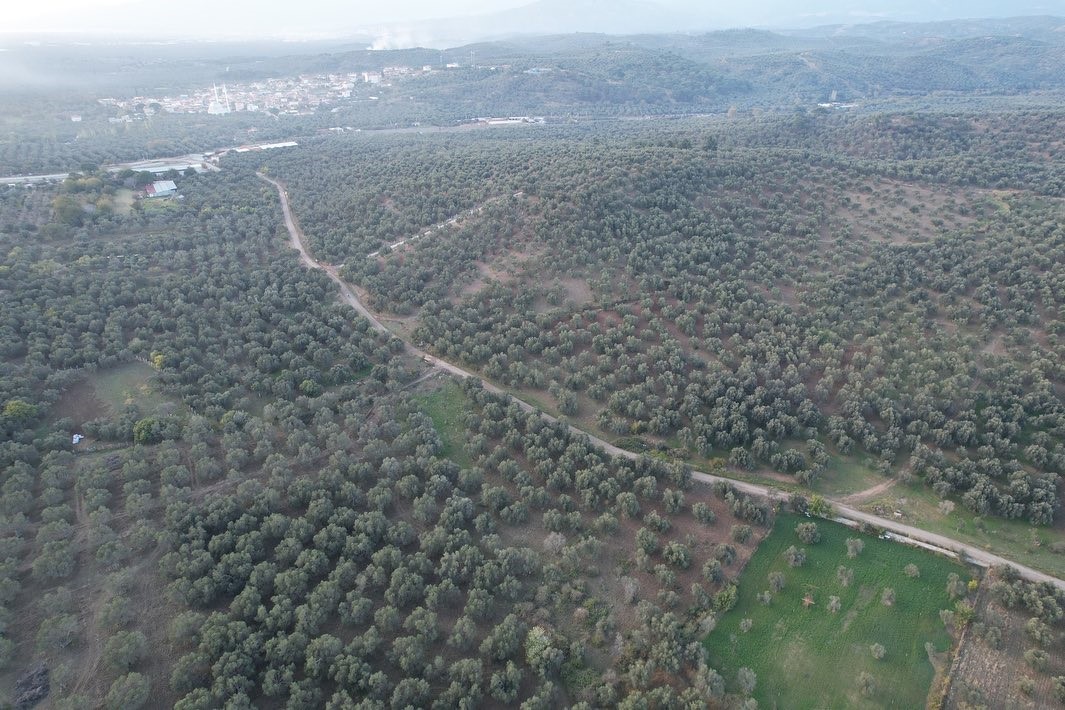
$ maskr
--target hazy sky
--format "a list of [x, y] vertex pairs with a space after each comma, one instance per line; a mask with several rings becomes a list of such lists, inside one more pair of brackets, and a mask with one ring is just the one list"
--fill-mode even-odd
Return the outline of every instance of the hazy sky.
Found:
[[417, 20], [487, 12], [528, 4], [531, 0], [389, 0], [385, 1], [347, 0], [219, 0], [173, 0], [166, 2], [154, 0], [11, 0], [2, 12], [4, 29], [12, 32], [35, 31], [74, 30], [96, 25], [93, 17], [114, 22], [115, 13], [130, 14], [122, 24], [131, 27], [164, 29], [167, 23], [185, 24], [185, 20], [194, 20], [199, 23], [210, 23], [213, 16], [225, 23], [240, 23], [243, 17], [249, 26], [261, 27], [264, 13], [281, 29], [286, 25], [315, 25], [307, 15], [316, 15], [353, 26]]
[[[533, 0], [4, 0], [0, 17], [0, 32], [113, 32], [153, 38], [169, 36], [200, 37], [305, 37], [349, 35], [359, 28], [413, 23], [420, 20], [490, 13], [530, 4]], [[559, 9], [552, 14], [565, 14], [575, 7], [587, 17], [615, 15], [616, 2], [634, 7], [653, 3], [669, 11], [700, 20], [698, 29], [744, 25], [778, 27], [817, 24], [820, 17], [826, 22], [869, 21], [877, 19], [918, 20], [1027, 14], [1065, 14], [1065, 0], [745, 0], [552, 0]]]

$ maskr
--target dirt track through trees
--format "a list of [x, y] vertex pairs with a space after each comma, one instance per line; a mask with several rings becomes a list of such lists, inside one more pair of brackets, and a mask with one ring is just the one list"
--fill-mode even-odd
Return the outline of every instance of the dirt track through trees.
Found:
[[[373, 313], [363, 304], [353, 289], [339, 276], [336, 267], [318, 262], [310, 252], [306, 237], [299, 228], [291, 209], [286, 188], [279, 182], [259, 173], [258, 177], [277, 188], [292, 247], [299, 251], [303, 263], [310, 268], [324, 271], [339, 286], [344, 302], [364, 316], [377, 331], [403, 340], [406, 352], [423, 360], [426, 364], [462, 378], [472, 378], [481, 382], [487, 391], [506, 396], [511, 396], [508, 392], [470, 371], [431, 355], [398, 336], [379, 321]], [[951, 538], [864, 512], [848, 505], [841, 499], [831, 499], [837, 516], [859, 523], [866, 523], [891, 532], [902, 542], [910, 540], [956, 552], [972, 563], [984, 567], [1009, 564], [1024, 578], [1036, 582], [1048, 582], [1065, 591], [1065, 581], [979, 548]], [[775, 500], [786, 500], [787, 493], [769, 487], [692, 470], [692, 480], [706, 484], [727, 482], [743, 493]], [[640, 454], [622, 449], [588, 432], [566, 423], [573, 434], [586, 440], [610, 454], [634, 460], [640, 458]], [[524, 411], [537, 413], [555, 423], [558, 419], [520, 399], [511, 397]]]
[[892, 488], [898, 482], [898, 478], [892, 478], [866, 489], [843, 497], [838, 500], [842, 503], [849, 504], [856, 504], [864, 502], [881, 494]]

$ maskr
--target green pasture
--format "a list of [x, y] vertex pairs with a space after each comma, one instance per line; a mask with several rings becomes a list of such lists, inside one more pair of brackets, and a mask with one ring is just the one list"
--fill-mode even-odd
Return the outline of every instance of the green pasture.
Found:
[[433, 423], [443, 442], [442, 456], [450, 459], [462, 467], [468, 467], [472, 461], [464, 448], [466, 429], [463, 419], [469, 405], [467, 398], [457, 383], [451, 382], [433, 392], [416, 398], [422, 411], [432, 419]]
[[[736, 673], [745, 666], [758, 675], [753, 696], [762, 708], [923, 708], [934, 673], [925, 644], [931, 643], [936, 653], [947, 650], [952, 643], [938, 612], [955, 606], [947, 592], [948, 574], [955, 573], [967, 581], [967, 569], [952, 560], [896, 543], [861, 534], [840, 524], [816, 519], [822, 541], [803, 545], [793, 529], [810, 518], [782, 513], [741, 575], [737, 605], [720, 618], [718, 626], [705, 641], [712, 665], [724, 675], [730, 692], [739, 692]], [[757, 595], [770, 588], [769, 575], [775, 571], [784, 574], [785, 586], [767, 605]], [[805, 565], [793, 569], [785, 559], [784, 551], [792, 545], [807, 550]], [[848, 558], [846, 538], [861, 538], [865, 548], [856, 558]], [[875, 688], [865, 696], [859, 690], [859, 674], [871, 674]], [[843, 587], [836, 572], [840, 565], [853, 569], [853, 582]], [[881, 602], [885, 587], [895, 590], [895, 602], [889, 607]], [[887, 654], [878, 661], [870, 650], [873, 644], [883, 645]], [[903, 572], [909, 563], [918, 566], [920, 576], [912, 579]], [[840, 611], [832, 612], [828, 607], [831, 595], [840, 597]], [[751, 627], [745, 633], [740, 625], [749, 618]]]

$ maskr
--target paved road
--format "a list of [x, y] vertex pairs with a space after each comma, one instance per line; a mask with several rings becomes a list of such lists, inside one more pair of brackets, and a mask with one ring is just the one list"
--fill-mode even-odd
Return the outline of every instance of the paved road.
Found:
[[[859, 523], [867, 523], [891, 532], [903, 542], [914, 541], [952, 551], [980, 566], [1009, 565], [1016, 569], [1021, 576], [1032, 581], [1052, 583], [1065, 591], [1065, 581], [1030, 568], [984, 550], [947, 537], [865, 512], [836, 501], [831, 501], [838, 516]], [[354, 291], [339, 275], [335, 267], [318, 261], [310, 254], [305, 237], [293, 216], [285, 186], [259, 173], [260, 178], [274, 186], [279, 192], [286, 226], [289, 232], [292, 246], [299, 251], [303, 262], [310, 268], [324, 271], [339, 285], [344, 301], [366, 318], [376, 330], [397, 337], [364, 306]], [[694, 481], [706, 484], [726, 482], [743, 493], [775, 500], [785, 500], [788, 493], [762, 485], [727, 478], [693, 470], [692, 477]], [[488, 391], [509, 396], [505, 391], [474, 373], [431, 355], [405, 341], [406, 351], [435, 367], [459, 377], [478, 379]], [[612, 455], [634, 460], [642, 455], [618, 447], [569, 423], [565, 423], [573, 434], [588, 441]], [[554, 422], [559, 422], [557, 418], [515, 397], [515, 402], [525, 411], [539, 414]]]
[[69, 173], [56, 173], [58, 174], [38, 175], [20, 176], [0, 177], [0, 185], [34, 184], [52, 182], [61, 182], [69, 176]]
[[[199, 171], [221, 172], [221, 168], [208, 159], [208, 153], [192, 153], [184, 155], [102, 165], [102, 169], [115, 174], [127, 169], [138, 171], [150, 171], [159, 174], [171, 169], [182, 171], [190, 167]], [[41, 183], [62, 182], [72, 173], [56, 173], [56, 174], [0, 176], [0, 185], [36, 184]], [[237, 150], [236, 147], [214, 149], [210, 154], [215, 156]], [[247, 146], [252, 149], [266, 145], [275, 145], [272, 143], [260, 143]]]

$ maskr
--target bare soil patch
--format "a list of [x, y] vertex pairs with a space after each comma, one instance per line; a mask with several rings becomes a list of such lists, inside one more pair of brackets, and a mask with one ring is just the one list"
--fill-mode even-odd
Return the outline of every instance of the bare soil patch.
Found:
[[85, 380], [71, 387], [63, 393], [53, 410], [57, 418], [68, 418], [72, 420], [75, 427], [81, 427], [86, 422], [109, 415], [109, 407], [99, 398], [93, 385]]
[[992, 337], [981, 349], [981, 353], [999, 356], [1006, 354], [1006, 347], [1003, 335], [999, 334]]
[[559, 280], [566, 291], [568, 300], [573, 303], [579, 305], [583, 305], [594, 301], [594, 296], [591, 288], [586, 280], [578, 278], [568, 278]]
[[847, 496], [841, 499], [840, 502], [848, 505], [852, 505], [864, 502], [880, 495], [895, 486], [898, 481], [896, 478], [891, 478], [870, 488]]
[[975, 192], [884, 179], [870, 182], [866, 189], [844, 191], [834, 215], [848, 224], [856, 237], [874, 242], [901, 244], [935, 239], [943, 230], [960, 228], [975, 223], [979, 210], [975, 207], [980, 198]]
[[[1001, 630], [1001, 641], [996, 644], [989, 642], [986, 634], [975, 633], [976, 627], [970, 628], [958, 657], [945, 707], [949, 710], [962, 710], [973, 707], [1002, 708], [1044, 708], [1059, 706], [1053, 696], [1053, 677], [1065, 674], [1065, 657], [1059, 640], [1055, 647], [1046, 649], [1050, 657], [1049, 665], [1044, 672], [1037, 672], [1026, 663], [1023, 653], [1037, 645], [1024, 630], [1029, 616], [1019, 608], [1007, 609], [994, 602], [986, 587], [995, 581], [992, 574], [984, 579], [985, 588], [977, 605], [977, 621], [984, 624], [986, 628], [997, 627]], [[1027, 677], [1034, 683], [1034, 691], [1028, 696], [1019, 690], [1018, 683]]]
[[458, 294], [460, 298], [478, 293], [491, 281], [497, 281], [504, 284], [511, 283], [515, 278], [513, 274], [499, 266], [479, 261], [475, 263], [477, 273], [473, 281], [465, 285], [460, 289]]

